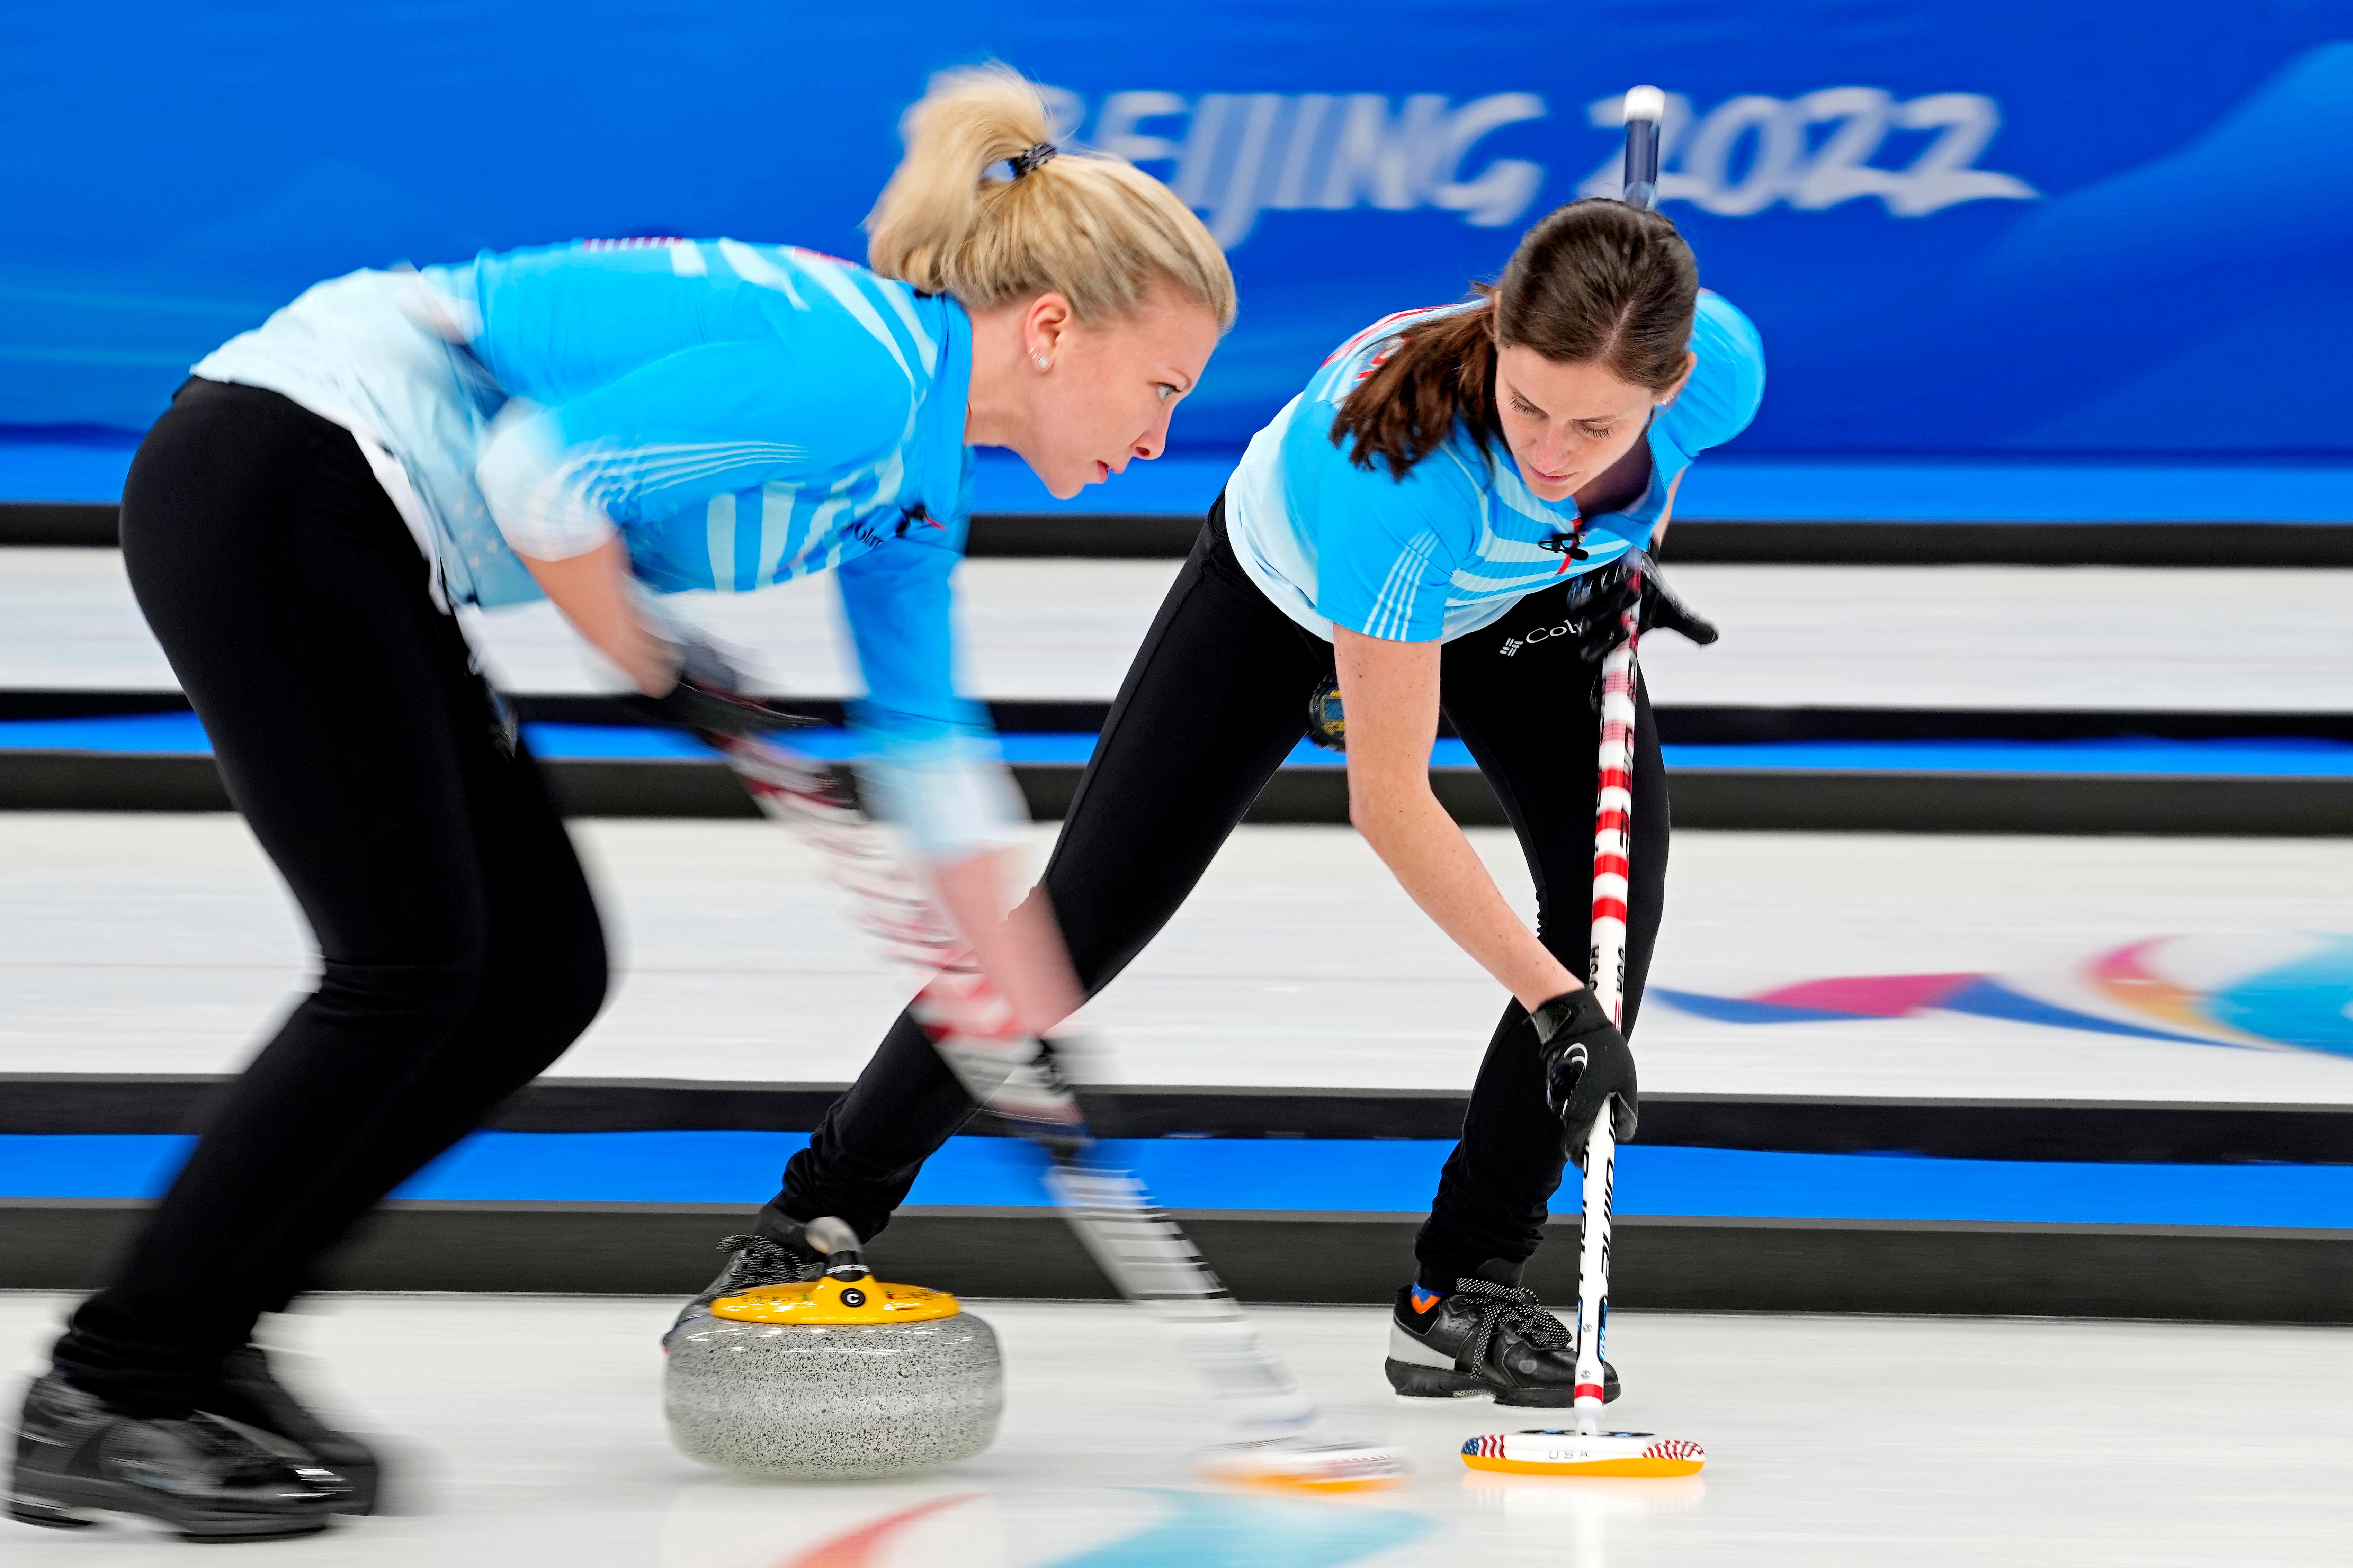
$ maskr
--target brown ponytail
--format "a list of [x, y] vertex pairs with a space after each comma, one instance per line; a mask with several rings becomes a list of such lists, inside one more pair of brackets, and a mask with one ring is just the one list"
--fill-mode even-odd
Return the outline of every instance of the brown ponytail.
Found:
[[1482, 449], [1502, 433], [1495, 390], [1497, 342], [1527, 347], [1549, 361], [1602, 364], [1620, 380], [1663, 393], [1683, 374], [1697, 301], [1697, 264], [1671, 219], [1609, 198], [1587, 198], [1557, 208], [1526, 232], [1497, 282], [1472, 287], [1483, 305], [1409, 328], [1341, 405], [1330, 433], [1335, 446], [1353, 439], [1352, 462], [1369, 468], [1379, 457], [1399, 479], [1462, 425]]

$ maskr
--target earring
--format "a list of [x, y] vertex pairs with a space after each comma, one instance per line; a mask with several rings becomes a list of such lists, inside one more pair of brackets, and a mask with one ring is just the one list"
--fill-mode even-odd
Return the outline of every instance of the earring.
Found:
[[1050, 360], [1043, 353], [1033, 351], [1029, 356], [1036, 367], [1041, 371], [1047, 370], [1050, 366]]

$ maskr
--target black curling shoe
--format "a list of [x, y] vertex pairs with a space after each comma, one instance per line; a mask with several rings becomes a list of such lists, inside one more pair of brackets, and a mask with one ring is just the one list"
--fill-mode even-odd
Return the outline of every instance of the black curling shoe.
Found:
[[[1400, 1289], [1394, 1312], [1386, 1373], [1396, 1394], [1409, 1398], [1458, 1398], [1491, 1394], [1498, 1405], [1566, 1408], [1575, 1403], [1577, 1350], [1573, 1333], [1540, 1304], [1535, 1292], [1482, 1278], [1461, 1278], [1451, 1291], [1439, 1294], [1415, 1283]], [[1605, 1403], [1620, 1396], [1617, 1373], [1604, 1363]]]
[[344, 1479], [351, 1491], [335, 1511], [364, 1515], [375, 1510], [382, 1479], [382, 1462], [366, 1442], [332, 1426], [299, 1401], [276, 1377], [261, 1347], [249, 1344], [222, 1359], [213, 1387], [198, 1399], [205, 1412], [278, 1437], [294, 1447], [310, 1460]]
[[8, 1510], [21, 1522], [72, 1529], [94, 1523], [93, 1511], [126, 1512], [160, 1521], [191, 1541], [256, 1540], [311, 1534], [323, 1530], [352, 1494], [348, 1482], [330, 1469], [281, 1458], [220, 1420], [202, 1414], [178, 1418], [142, 1418], [121, 1414], [50, 1373], [29, 1386], [18, 1423]]
[[723, 1239], [718, 1249], [733, 1254], [713, 1281], [679, 1313], [669, 1332], [709, 1314], [710, 1304], [723, 1297], [766, 1286], [813, 1281], [824, 1275], [825, 1258], [800, 1240], [800, 1226], [795, 1223], [788, 1239], [767, 1235], [735, 1235]]

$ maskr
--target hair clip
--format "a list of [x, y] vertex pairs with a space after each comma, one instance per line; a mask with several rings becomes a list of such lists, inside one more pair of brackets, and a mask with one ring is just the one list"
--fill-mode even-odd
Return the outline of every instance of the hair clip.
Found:
[[1039, 168], [1057, 155], [1060, 150], [1049, 142], [1041, 142], [1006, 160], [1012, 172], [1012, 178], [1017, 181]]

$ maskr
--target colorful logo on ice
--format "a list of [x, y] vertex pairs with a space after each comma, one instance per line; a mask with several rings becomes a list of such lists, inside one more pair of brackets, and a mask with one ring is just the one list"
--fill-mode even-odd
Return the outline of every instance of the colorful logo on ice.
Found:
[[2313, 1050], [2353, 1058], [2353, 936], [2306, 934], [2147, 939], [2103, 952], [2057, 974], [2019, 976], [1968, 973], [1854, 976], [1810, 981], [1737, 998], [1657, 988], [1651, 994], [1684, 1012], [1725, 1023], [1758, 1024], [1902, 1018], [1929, 1012], [1962, 1014], [2062, 1028], [2238, 1048]]
[[[1019, 1493], [969, 1493], [929, 1500], [834, 1535], [780, 1562], [776, 1568], [883, 1568], [884, 1564], [943, 1562], [1005, 1563], [1015, 1556], [1046, 1568], [1194, 1568], [1201, 1564], [1248, 1563], [1266, 1568], [1343, 1568], [1371, 1558], [1388, 1558], [1436, 1528], [1430, 1517], [1394, 1510], [1350, 1506], [1328, 1500], [1235, 1497], [1159, 1489], [1146, 1490], [1061, 1494], [1056, 1518], [1034, 1521], [1010, 1553], [990, 1520], [919, 1538], [966, 1505], [1005, 1505], [1018, 1517], [1027, 1500]], [[1072, 1553], [1045, 1544], [1050, 1557], [1039, 1558], [1037, 1537], [1100, 1511], [1106, 1500], [1123, 1497], [1156, 1501], [1156, 1516]]]

